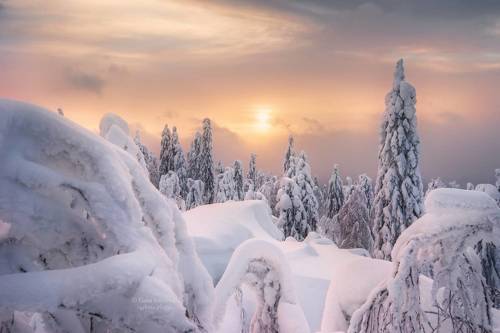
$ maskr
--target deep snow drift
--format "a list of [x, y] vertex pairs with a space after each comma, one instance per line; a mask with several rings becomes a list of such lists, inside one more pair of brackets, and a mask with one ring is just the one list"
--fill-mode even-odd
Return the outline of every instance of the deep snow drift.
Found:
[[[59, 115], [31, 105], [12, 101], [0, 100], [0, 219], [1, 223], [0, 264], [0, 307], [2, 330], [16, 329], [28, 323], [49, 332], [61, 331], [78, 332], [88, 331], [90, 327], [97, 332], [110, 330], [144, 332], [181, 332], [211, 329], [212, 317], [213, 285], [197, 256], [181, 215], [150, 183], [145, 172], [132, 155]], [[113, 125], [121, 121], [110, 117], [107, 123], [115, 135], [123, 130], [123, 126]]]

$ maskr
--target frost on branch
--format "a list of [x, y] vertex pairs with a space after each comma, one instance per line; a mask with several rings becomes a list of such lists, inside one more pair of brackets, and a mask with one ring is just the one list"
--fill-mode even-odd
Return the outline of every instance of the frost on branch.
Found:
[[293, 288], [292, 275], [290, 269], [286, 263], [286, 259], [283, 254], [278, 248], [268, 241], [253, 239], [242, 243], [235, 251], [222, 277], [216, 287], [215, 322], [220, 323], [225, 312], [226, 303], [232, 294], [241, 290], [241, 285], [246, 284], [256, 293], [257, 307], [250, 325], [250, 332], [255, 333], [306, 333], [310, 331], [303, 312], [298, 302]]
[[[181, 215], [176, 207], [168, 202], [155, 188], [133, 154], [122, 145], [118, 147], [56, 114], [31, 105], [3, 100], [0, 104], [0, 190], [0, 330], [8, 331], [12, 329], [14, 315], [22, 313], [50, 332], [203, 332], [212, 330], [212, 310], [213, 288], [210, 278], [197, 256]], [[124, 130], [128, 126], [113, 116], [101, 123], [101, 132], [118, 143], [129, 143]]]
[[[485, 194], [479, 192], [454, 189], [436, 189], [428, 194], [425, 202], [426, 214], [415, 222], [401, 234], [392, 252], [394, 270], [392, 278], [386, 281], [374, 290], [365, 304], [352, 316], [349, 333], [369, 332], [491, 332], [490, 302], [488, 290], [482, 272], [480, 259], [472, 248], [481, 240], [499, 239], [496, 225], [500, 222], [500, 211], [493, 200]], [[422, 278], [421, 273], [430, 269], [433, 279], [430, 300], [421, 295], [420, 288]]]

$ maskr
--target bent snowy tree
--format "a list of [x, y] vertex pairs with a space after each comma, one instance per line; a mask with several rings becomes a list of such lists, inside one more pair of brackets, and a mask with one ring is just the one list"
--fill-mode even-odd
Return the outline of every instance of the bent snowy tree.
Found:
[[253, 239], [242, 243], [235, 251], [222, 277], [216, 287], [215, 322], [216, 326], [222, 321], [227, 301], [232, 294], [241, 292], [241, 285], [246, 284], [255, 292], [257, 303], [257, 308], [250, 324], [250, 331], [254, 333], [306, 333], [310, 330], [301, 308], [297, 301], [293, 287], [291, 271], [282, 252], [275, 246], [268, 241]]
[[117, 117], [107, 116], [101, 127], [102, 131], [113, 144], [56, 114], [28, 104], [0, 100], [0, 258], [0, 331], [15, 332], [25, 318], [50, 332], [199, 332], [212, 331], [212, 310], [213, 288], [210, 278], [197, 256], [180, 212], [161, 195], [150, 182], [147, 171], [138, 163], [134, 152], [139, 150], [125, 135], [127, 124]]
[[[391, 332], [491, 332], [490, 302], [488, 289], [482, 273], [480, 260], [473, 248], [479, 240], [498, 239], [498, 225], [500, 221], [500, 211], [493, 200], [485, 194], [479, 192], [454, 189], [437, 189], [430, 192], [425, 201], [426, 214], [405, 230], [398, 240], [392, 252], [394, 270], [393, 277], [375, 289], [365, 304], [353, 315], [349, 329], [349, 333]], [[426, 293], [421, 291], [422, 280], [429, 279], [420, 274], [425, 273], [432, 275], [432, 288]]]

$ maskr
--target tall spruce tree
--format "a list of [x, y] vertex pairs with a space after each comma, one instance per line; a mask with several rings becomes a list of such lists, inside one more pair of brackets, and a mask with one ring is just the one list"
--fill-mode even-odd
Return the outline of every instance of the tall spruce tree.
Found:
[[203, 121], [201, 143], [201, 149], [199, 161], [199, 166], [200, 178], [204, 184], [204, 202], [208, 204], [214, 202], [215, 189], [214, 172], [213, 151], [212, 132], [212, 128], [210, 119], [206, 118]]
[[416, 92], [414, 87], [405, 80], [402, 58], [397, 63], [394, 75], [393, 89], [386, 95], [386, 108], [381, 126], [380, 148], [378, 159], [378, 172], [375, 190], [373, 232], [374, 238], [373, 257], [390, 260], [392, 248], [400, 234], [405, 229], [423, 213], [423, 187], [419, 168], [420, 140], [417, 131], [416, 108]]
[[169, 128], [166, 124], [162, 132], [162, 134], [160, 152], [160, 164], [159, 169], [160, 177], [167, 174], [170, 169], [169, 166], [171, 162], [169, 159], [169, 155], [171, 150], [172, 140], [172, 136]]
[[279, 215], [277, 224], [282, 230], [285, 237], [293, 237], [300, 241], [304, 239], [310, 231], [310, 227], [307, 221], [307, 215], [301, 200], [299, 188], [295, 181], [284, 176], [281, 180], [281, 187], [277, 194], [277, 198], [276, 209]]
[[158, 160], [150, 150], [141, 142], [140, 134], [138, 130], [134, 139], [135, 144], [139, 147], [140, 152], [141, 152], [144, 159], [151, 183], [157, 188], [159, 188], [159, 183], [160, 179], [159, 170]]
[[295, 170], [294, 173], [293, 180], [297, 185], [299, 189], [299, 196], [302, 202], [302, 204], [306, 212], [306, 220], [309, 226], [309, 231], [316, 231], [319, 220], [319, 204], [314, 192], [314, 181], [311, 174], [311, 169], [306, 156], [305, 152], [302, 151], [299, 156], [293, 157], [294, 161], [292, 164]]

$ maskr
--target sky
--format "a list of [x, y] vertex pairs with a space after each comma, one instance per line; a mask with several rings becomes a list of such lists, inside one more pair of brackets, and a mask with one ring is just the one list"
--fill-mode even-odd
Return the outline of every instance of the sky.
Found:
[[68, 118], [92, 130], [97, 130], [100, 118], [107, 112], [116, 113], [128, 121], [134, 131], [139, 129], [143, 140], [153, 151], [158, 151], [161, 132], [165, 124], [177, 126], [185, 149], [205, 116], [213, 120], [215, 157], [227, 164], [238, 158], [247, 164], [250, 153], [255, 151], [259, 168], [279, 174], [288, 135], [293, 134], [298, 149], [307, 152], [314, 174], [326, 182], [334, 164], [339, 164], [343, 176], [357, 177], [361, 172], [376, 176], [379, 126], [384, 109], [384, 97], [390, 89], [395, 62], [404, 57], [407, 80], [417, 89], [417, 113], [422, 155], [421, 168], [425, 181], [438, 176], [461, 183], [494, 182], [494, 169], [500, 165], [500, 1], [432, 0], [407, 1], [385, 0], [363, 1], [318, 0], [178, 1], [65, 0], [57, 1], [0, 0], [0, 97], [27, 101], [54, 110], [61, 107]]

